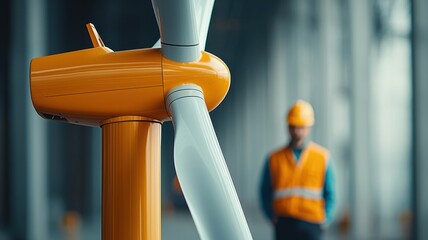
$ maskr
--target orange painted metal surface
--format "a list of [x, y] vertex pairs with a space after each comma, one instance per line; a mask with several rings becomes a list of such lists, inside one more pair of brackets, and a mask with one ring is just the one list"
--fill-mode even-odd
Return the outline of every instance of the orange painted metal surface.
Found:
[[167, 117], [163, 99], [163, 88], [161, 66], [161, 55], [159, 49], [145, 49], [115, 52], [103, 47], [88, 49], [44, 57], [33, 59], [31, 63], [31, 88], [33, 104], [40, 115], [48, 119], [51, 114], [55, 118], [77, 124], [99, 126], [102, 121], [114, 117], [131, 115], [144, 116], [158, 119]]
[[32, 59], [30, 66], [30, 82], [32, 101], [37, 112], [44, 118], [63, 121], [80, 125], [100, 126], [104, 120], [121, 116], [142, 116], [162, 121], [169, 119], [164, 100], [167, 93], [173, 88], [183, 84], [196, 84], [202, 88], [208, 109], [212, 110], [223, 100], [227, 93], [230, 85], [230, 74], [226, 64], [217, 57], [207, 52], [202, 52], [200, 59], [194, 62], [186, 63], [175, 62], [163, 57], [160, 49], [142, 49], [114, 52], [105, 46], [95, 28], [91, 23], [86, 25], [94, 48], [75, 51]]
[[207, 52], [202, 52], [201, 57], [198, 61], [187, 63], [180, 63], [172, 61], [164, 57], [162, 59], [164, 90], [165, 97], [169, 91], [178, 86], [184, 84], [195, 84], [202, 88], [204, 94], [204, 98], [208, 109], [210, 111], [217, 107], [225, 97], [229, 89], [230, 83], [230, 73], [226, 64], [219, 58]]
[[114, 117], [131, 115], [138, 116], [143, 116], [163, 121], [168, 119], [168, 114], [165, 107], [164, 98], [170, 89], [183, 84], [196, 84], [202, 88], [208, 109], [212, 110], [221, 102], [226, 95], [230, 84], [230, 75], [227, 66], [217, 57], [204, 51], [199, 60], [191, 63], [179, 63], [163, 58], [159, 49], [144, 49], [116, 52], [104, 47], [83, 50], [32, 59], [30, 77], [33, 104], [40, 115], [45, 118], [65, 121], [76, 124], [98, 126], [105, 120]]
[[119, 117], [105, 121], [102, 127], [103, 137], [102, 206], [102, 240], [116, 240], [120, 239], [133, 240], [161, 240], [161, 213], [160, 156], [161, 124], [157, 122], [150, 122], [147, 118], [135, 117]]

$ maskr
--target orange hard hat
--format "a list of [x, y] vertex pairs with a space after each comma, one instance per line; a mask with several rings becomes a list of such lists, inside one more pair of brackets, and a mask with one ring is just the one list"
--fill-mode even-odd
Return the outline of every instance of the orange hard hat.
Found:
[[290, 109], [288, 113], [287, 118], [288, 125], [290, 125], [298, 127], [308, 127], [313, 126], [314, 122], [315, 122], [314, 115], [314, 111], [312, 107], [309, 103], [302, 100], [298, 100]]

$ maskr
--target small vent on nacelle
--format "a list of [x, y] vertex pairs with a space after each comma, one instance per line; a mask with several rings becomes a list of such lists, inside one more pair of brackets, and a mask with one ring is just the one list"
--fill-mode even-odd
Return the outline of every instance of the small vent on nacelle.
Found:
[[61, 121], [68, 121], [67, 119], [61, 116], [57, 115], [42, 113], [43, 117], [47, 119]]

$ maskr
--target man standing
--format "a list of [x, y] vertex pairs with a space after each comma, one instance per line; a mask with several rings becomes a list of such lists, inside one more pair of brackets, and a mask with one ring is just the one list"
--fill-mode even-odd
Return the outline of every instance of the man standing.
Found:
[[334, 180], [328, 151], [322, 147], [312, 142], [308, 142], [307, 140], [314, 122], [314, 114], [312, 106], [309, 103], [299, 100], [292, 106], [287, 115], [287, 119], [290, 141], [288, 145], [271, 154], [266, 164], [263, 175], [261, 187], [261, 201], [263, 210], [266, 216], [272, 221], [275, 226], [275, 235], [277, 240], [292, 239], [321, 239], [321, 226], [330, 223], [332, 219], [332, 213], [334, 205]]

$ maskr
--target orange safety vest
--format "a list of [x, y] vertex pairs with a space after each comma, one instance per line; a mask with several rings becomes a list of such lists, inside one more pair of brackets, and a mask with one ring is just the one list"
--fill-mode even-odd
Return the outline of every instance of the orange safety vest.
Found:
[[322, 223], [325, 219], [325, 212], [323, 195], [323, 189], [327, 167], [329, 154], [327, 150], [314, 143], [310, 143], [302, 152], [299, 161], [296, 161], [291, 147], [286, 147], [272, 154], [270, 158], [269, 165], [271, 173], [274, 193], [273, 198], [274, 211], [277, 216], [287, 216], [303, 220], [314, 223]]

